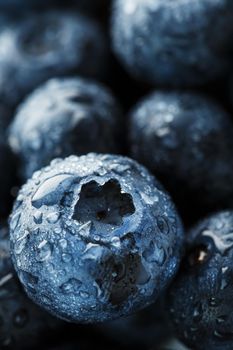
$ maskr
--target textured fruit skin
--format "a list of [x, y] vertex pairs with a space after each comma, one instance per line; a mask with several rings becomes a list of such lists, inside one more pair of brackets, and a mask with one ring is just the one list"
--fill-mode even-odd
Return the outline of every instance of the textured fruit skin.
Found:
[[204, 96], [188, 92], [174, 92], [158, 91], [150, 95], [138, 104], [131, 113], [130, 138], [131, 156], [148, 167], [160, 180], [178, 202], [183, 203], [192, 211], [196, 208], [201, 212], [207, 213], [213, 209], [224, 208], [233, 204], [233, 182], [232, 178], [233, 166], [232, 150], [233, 146], [233, 124], [230, 116], [215, 102]]
[[187, 255], [181, 266], [180, 272], [170, 290], [167, 305], [169, 306], [170, 318], [173, 322], [176, 333], [185, 343], [193, 349], [204, 350], [208, 349], [219, 350], [229, 350], [233, 348], [233, 328], [232, 324], [233, 316], [232, 288], [233, 280], [233, 236], [232, 232], [233, 226], [233, 211], [225, 211], [213, 215], [202, 221], [195, 227], [191, 230], [187, 236]]
[[0, 349], [25, 349], [37, 345], [41, 335], [46, 332], [50, 332], [60, 326], [63, 323], [52, 317], [33, 303], [28, 298], [25, 294], [20, 283], [19, 282], [14, 270], [11, 260], [10, 254], [9, 233], [7, 227], [1, 228], [0, 231]]
[[103, 76], [106, 69], [106, 63], [107, 51], [105, 43], [105, 38], [98, 24], [82, 15], [66, 11], [49, 10], [45, 12], [31, 13], [27, 13], [23, 16], [14, 19], [7, 17], [2, 19], [0, 27], [0, 68], [2, 73], [0, 79], [0, 99], [10, 106], [18, 104], [25, 96], [40, 84], [52, 77], [77, 74], [93, 77], [99, 77]]
[[69, 321], [88, 323], [100, 322], [124, 316], [145, 307], [153, 302], [169, 283], [177, 270], [182, 248], [183, 232], [179, 218], [169, 197], [154, 178], [148, 173], [146, 169], [130, 159], [119, 156], [90, 154], [82, 157], [71, 156], [63, 160], [53, 160], [51, 165], [34, 174], [32, 178], [22, 188], [16, 201], [10, 222], [11, 247], [14, 265], [20, 279], [29, 297], [53, 314]]
[[24, 102], [18, 109], [9, 131], [9, 142], [14, 153], [18, 154], [21, 160], [22, 166], [22, 177], [26, 179], [31, 177], [34, 171], [48, 165], [51, 160], [57, 157], [65, 157], [71, 154], [82, 155], [90, 152], [107, 153], [116, 153], [121, 148], [116, 144], [120, 144], [119, 133], [123, 119], [119, 106], [115, 99], [107, 88], [96, 82], [84, 79], [76, 78], [61, 78], [59, 79], [52, 79], [34, 91]]
[[208, 82], [222, 75], [230, 68], [231, 60], [232, 34], [233, 4], [231, 0], [209, 0], [187, 1], [179, 0], [175, 1], [169, 0], [116, 0], [113, 7], [112, 26], [113, 47], [119, 59], [133, 76], [143, 81], [158, 85], [173, 86], [194, 86]]

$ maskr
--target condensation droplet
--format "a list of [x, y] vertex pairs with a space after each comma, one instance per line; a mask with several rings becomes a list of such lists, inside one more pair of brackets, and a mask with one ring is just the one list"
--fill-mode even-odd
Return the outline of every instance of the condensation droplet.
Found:
[[116, 248], [120, 248], [121, 244], [120, 238], [116, 236], [111, 239], [111, 244]]
[[77, 235], [78, 234], [83, 237], [86, 238], [89, 236], [92, 224], [91, 221], [89, 221], [84, 224], [80, 226], [79, 227], [77, 231]]
[[45, 240], [44, 240], [38, 245], [38, 249], [37, 260], [42, 262], [49, 259], [52, 253], [52, 251], [51, 246], [49, 242]]
[[54, 224], [57, 223], [60, 217], [60, 213], [56, 212], [52, 213], [50, 213], [47, 217], [46, 219], [48, 223]]
[[66, 282], [60, 286], [61, 291], [65, 294], [76, 293], [80, 288], [82, 284], [82, 282], [80, 280], [73, 278], [71, 279], [70, 279]]
[[[35, 208], [39, 208], [43, 205], [45, 205], [49, 206], [54, 205], [60, 201], [65, 191], [70, 187], [72, 178], [74, 178], [69, 174], [60, 174], [48, 179], [44, 181], [35, 193], [32, 198], [32, 204]], [[62, 188], [62, 191], [57, 190]]]
[[58, 243], [59, 243], [59, 245], [62, 249], [66, 249], [67, 247], [67, 240], [65, 239], [60, 239]]
[[80, 291], [80, 295], [81, 297], [86, 299], [87, 298], [89, 297], [89, 293], [85, 291]]
[[38, 211], [36, 211], [33, 216], [34, 222], [37, 224], [41, 224], [42, 222], [43, 215], [42, 212]]
[[11, 226], [12, 230], [15, 230], [17, 227], [19, 223], [21, 215], [22, 214], [18, 213], [16, 214], [11, 217]]
[[62, 258], [63, 262], [67, 263], [71, 261], [72, 260], [72, 256], [71, 255], [67, 253], [63, 253], [62, 256]]

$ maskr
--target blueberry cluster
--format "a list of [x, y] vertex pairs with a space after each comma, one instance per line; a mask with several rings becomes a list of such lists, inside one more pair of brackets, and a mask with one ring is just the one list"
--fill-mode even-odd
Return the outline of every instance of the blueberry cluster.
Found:
[[91, 350], [95, 348], [105, 350], [233, 350], [233, 91], [233, 0], [227, 0], [0, 0], [0, 349]]

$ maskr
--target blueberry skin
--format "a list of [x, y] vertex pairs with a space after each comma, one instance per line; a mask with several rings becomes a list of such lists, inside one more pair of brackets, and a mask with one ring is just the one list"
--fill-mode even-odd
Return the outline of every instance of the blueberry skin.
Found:
[[233, 17], [233, 4], [231, 0], [211, 0], [185, 1], [179, 0], [175, 2], [171, 0], [115, 0], [112, 18], [112, 38], [114, 51], [127, 70], [136, 78], [152, 84], [166, 86], [195, 86], [208, 82], [221, 76], [230, 68], [232, 57], [231, 53], [233, 33], [232, 23]]
[[42, 334], [53, 331], [62, 325], [62, 322], [50, 316], [50, 315], [30, 301], [25, 294], [20, 283], [19, 282], [14, 270], [11, 260], [10, 254], [9, 233], [7, 227], [1, 227], [0, 232], [0, 349], [23, 349], [30, 348], [37, 345]]
[[185, 343], [193, 349], [229, 350], [233, 348], [233, 304], [232, 297], [233, 275], [233, 238], [232, 234], [233, 226], [233, 211], [224, 211], [213, 215], [202, 221], [193, 228], [187, 236], [187, 253], [177, 278], [170, 290], [167, 304], [169, 307], [170, 317], [173, 322], [176, 333]]
[[3, 101], [10, 106], [15, 106], [30, 92], [40, 84], [46, 81], [50, 78], [54, 77], [78, 74], [90, 77], [103, 77], [106, 70], [107, 49], [106, 48], [105, 38], [99, 25], [92, 20], [82, 15], [65, 11], [49, 10], [45, 12], [32, 13], [30, 12], [14, 20], [12, 17], [3, 17], [0, 27], [0, 68], [2, 73], [0, 77], [0, 101]]
[[232, 156], [233, 142], [233, 124], [230, 116], [216, 103], [203, 95], [187, 92], [174, 92], [158, 91], [148, 96], [131, 111], [130, 134], [131, 156], [148, 167], [160, 180], [171, 193], [178, 203], [182, 203], [193, 212], [195, 205], [198, 211], [205, 213], [212, 209], [225, 208], [233, 204], [233, 160]]
[[65, 157], [71, 154], [81, 155], [93, 151], [101, 153], [116, 153], [120, 148], [119, 131], [123, 120], [119, 106], [109, 90], [99, 83], [93, 81], [76, 78], [61, 78], [59, 79], [52, 79], [34, 91], [18, 109], [9, 131], [9, 142], [13, 151], [20, 157], [22, 164], [22, 177], [26, 179], [31, 177], [34, 171], [48, 165], [51, 160], [57, 157]]
[[51, 165], [35, 173], [32, 178], [19, 192], [10, 221], [11, 248], [15, 268], [24, 287], [30, 298], [53, 314], [68, 321], [87, 323], [101, 322], [121, 317], [143, 308], [155, 301], [174, 276], [180, 260], [183, 238], [182, 225], [169, 196], [165, 193], [158, 182], [141, 166], [132, 160], [121, 156], [90, 154], [81, 157], [71, 156], [63, 160], [53, 160]]

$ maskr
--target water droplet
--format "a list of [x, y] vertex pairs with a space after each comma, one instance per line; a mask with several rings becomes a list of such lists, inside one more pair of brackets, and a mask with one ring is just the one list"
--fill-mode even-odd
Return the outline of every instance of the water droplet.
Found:
[[99, 298], [101, 298], [103, 293], [100, 287], [96, 281], [94, 281], [93, 284], [94, 288], [95, 286], [96, 292], [96, 296]]
[[83, 258], [85, 259], [89, 259], [97, 261], [101, 259], [103, 255], [104, 250], [105, 249], [97, 244], [89, 243], [88, 243], [84, 252]]
[[63, 262], [67, 263], [71, 261], [72, 260], [72, 256], [71, 255], [67, 253], [63, 253], [62, 256], [62, 258]]
[[17, 255], [21, 254], [21, 253], [25, 247], [27, 242], [27, 240], [25, 239], [23, 240], [17, 241], [14, 246], [14, 251]]
[[155, 251], [155, 246], [152, 240], [149, 245], [149, 247], [148, 247], [143, 251], [142, 255], [145, 260], [150, 263], [154, 261], [154, 257], [153, 255]]
[[223, 277], [221, 281], [220, 289], [223, 290], [224, 289], [228, 286], [228, 282], [227, 282], [226, 278]]
[[88, 298], [89, 297], [89, 293], [85, 291], [80, 291], [80, 296], [83, 298]]
[[17, 198], [17, 202], [22, 202], [24, 200], [24, 196], [20, 193]]
[[153, 260], [154, 261], [159, 265], [162, 266], [164, 263], [166, 259], [166, 254], [164, 248], [162, 247], [157, 246], [155, 250], [154, 249]]
[[61, 227], [55, 227], [54, 230], [55, 235], [56, 234], [60, 234], [62, 231]]
[[224, 316], [219, 316], [221, 317], [217, 317], [216, 322], [217, 320], [217, 323], [221, 324], [225, 322], [226, 321], [226, 317]]
[[60, 286], [60, 288], [64, 294], [76, 293], [80, 288], [82, 284], [82, 282], [80, 280], [73, 278], [71, 279], [70, 279], [66, 282]]
[[17, 213], [11, 217], [11, 223], [10, 221], [11, 225], [11, 229], [14, 230], [16, 229], [18, 225], [20, 220], [21, 215], [19, 212]]
[[30, 273], [23, 270], [21, 270], [19, 274], [20, 281], [27, 286], [33, 294], [37, 292], [36, 291], [35, 289], [38, 282], [38, 277], [35, 276]]
[[48, 241], [44, 240], [38, 245], [38, 251], [37, 260], [42, 262], [49, 259], [52, 253], [52, 249], [50, 243]]
[[58, 222], [56, 221], [58, 221], [60, 217], [60, 213], [56, 212], [52, 213], [50, 213], [47, 217], [46, 219], [48, 223], [54, 224]]
[[157, 225], [161, 233], [162, 232], [164, 234], [168, 234], [169, 232], [169, 226], [167, 220], [162, 216], [158, 216], [157, 219]]
[[158, 197], [156, 196], [152, 197], [148, 196], [145, 192], [141, 192], [141, 196], [145, 203], [149, 205], [153, 205], [154, 203], [158, 201]]
[[144, 285], [149, 282], [149, 281], [151, 277], [147, 270], [145, 268], [141, 263], [140, 266], [137, 276], [137, 280], [136, 283], [140, 285]]
[[77, 235], [78, 234], [83, 237], [85, 238], [89, 237], [90, 233], [90, 232], [92, 225], [91, 221], [89, 221], [84, 224], [80, 226], [79, 227], [77, 231]]
[[229, 268], [227, 267], [223, 267], [222, 270], [222, 274], [225, 274], [226, 272]]
[[47, 305], [51, 305], [52, 304], [52, 300], [47, 296], [43, 295], [41, 297], [41, 302], [42, 300], [43, 304]]
[[98, 169], [98, 174], [101, 176], [103, 176], [107, 174], [107, 170], [103, 167], [102, 167]]
[[18, 310], [14, 315], [13, 318], [13, 322], [15, 326], [19, 328], [23, 328], [26, 324], [28, 321], [28, 314], [27, 310], [23, 309]]
[[198, 329], [198, 327], [192, 327], [189, 329], [193, 332], [196, 332]]
[[119, 174], [125, 173], [126, 171], [130, 169], [130, 166], [128, 165], [124, 165], [117, 163], [113, 163], [110, 167], [110, 169], [114, 171]]
[[17, 255], [21, 254], [21, 253], [25, 247], [27, 242], [27, 236], [29, 235], [29, 231], [25, 230], [23, 235], [18, 239], [14, 245], [14, 251]]
[[120, 238], [116, 236], [111, 239], [111, 244], [116, 248], [120, 248], [121, 244]]
[[35, 193], [32, 198], [32, 204], [35, 208], [39, 208], [43, 205], [51, 206], [59, 202], [64, 194], [69, 188], [71, 184], [73, 177], [69, 174], [60, 174], [62, 175], [57, 175], [44, 181]]
[[65, 239], [60, 239], [58, 243], [59, 243], [59, 245], [62, 249], [66, 249], [67, 247], [67, 240]]
[[219, 332], [216, 330], [215, 329], [214, 334], [215, 336], [219, 338], [223, 338], [223, 335]]
[[211, 307], [216, 307], [217, 305], [216, 299], [213, 297], [211, 299], [210, 297], [209, 304]]
[[36, 211], [33, 216], [34, 222], [37, 224], [41, 224], [42, 222], [43, 215], [42, 212], [38, 211]]

